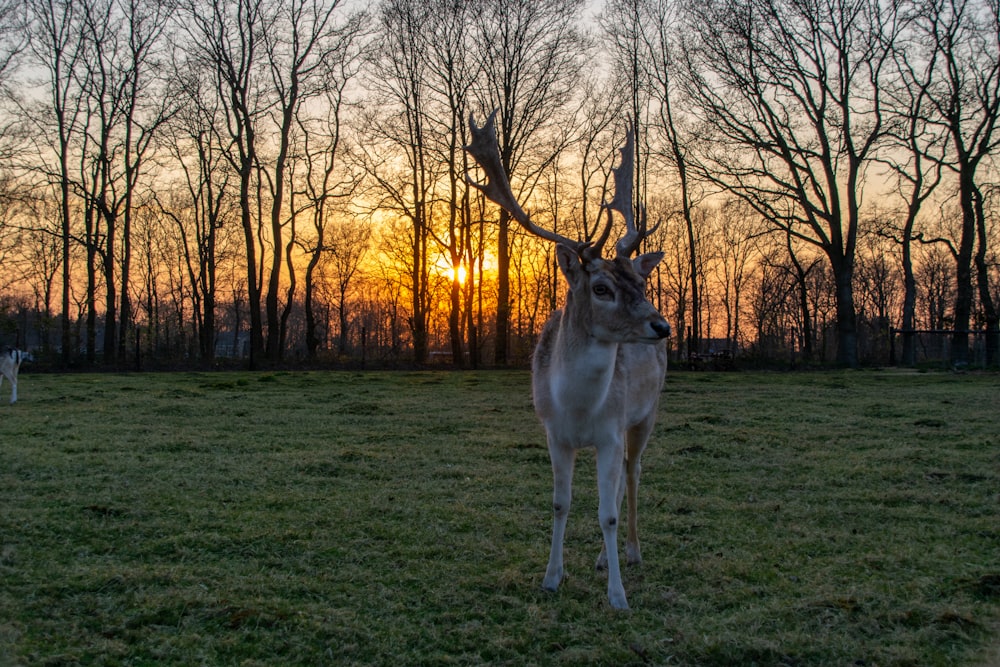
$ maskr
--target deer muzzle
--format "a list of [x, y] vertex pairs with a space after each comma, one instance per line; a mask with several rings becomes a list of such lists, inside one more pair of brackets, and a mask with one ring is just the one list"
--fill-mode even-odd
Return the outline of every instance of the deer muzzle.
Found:
[[669, 324], [666, 320], [661, 318], [661, 319], [650, 322], [650, 327], [658, 339], [668, 338], [671, 334], [671, 328]]

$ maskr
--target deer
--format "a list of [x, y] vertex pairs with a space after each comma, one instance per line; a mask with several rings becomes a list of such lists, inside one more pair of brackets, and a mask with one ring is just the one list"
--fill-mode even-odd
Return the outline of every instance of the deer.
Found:
[[6, 347], [0, 353], [0, 385], [2, 385], [3, 379], [7, 378], [12, 386], [10, 404], [12, 405], [17, 401], [18, 375], [20, 366], [23, 361], [34, 361], [33, 357], [30, 352], [26, 352], [15, 348]]
[[[618, 549], [618, 521], [623, 498], [627, 490], [626, 564], [642, 563], [637, 526], [637, 508], [641, 458], [653, 429], [667, 369], [666, 340], [671, 334], [671, 327], [646, 296], [645, 281], [663, 257], [663, 252], [649, 252], [632, 258], [643, 240], [656, 229], [646, 230], [644, 210], [637, 226], [632, 201], [632, 174], [634, 155], [634, 131], [629, 123], [619, 166], [612, 168], [615, 192], [610, 202], [602, 202], [601, 211], [607, 211], [607, 222], [596, 241], [572, 239], [535, 224], [514, 197], [507, 174], [502, 165], [495, 133], [495, 109], [480, 128], [469, 113], [471, 143], [465, 147], [487, 178], [483, 183], [466, 174], [468, 183], [506, 211], [526, 232], [555, 244], [556, 261], [568, 285], [564, 308], [554, 311], [540, 334], [532, 359], [532, 390], [534, 409], [545, 430], [553, 477], [553, 516], [550, 555], [541, 588], [555, 593], [564, 577], [563, 545], [571, 501], [573, 476], [578, 450], [595, 448], [599, 501], [598, 516], [604, 544], [596, 563], [597, 570], [607, 570], [608, 601], [614, 609], [629, 610], [621, 573]], [[613, 259], [601, 257], [612, 228], [614, 211], [624, 218], [626, 232], [616, 244]]]

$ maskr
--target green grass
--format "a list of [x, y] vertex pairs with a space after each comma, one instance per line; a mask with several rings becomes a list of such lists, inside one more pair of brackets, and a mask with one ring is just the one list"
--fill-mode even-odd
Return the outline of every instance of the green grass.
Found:
[[592, 452], [581, 455], [566, 545], [568, 578], [555, 595], [540, 590], [549, 545], [551, 480], [543, 432], [532, 413], [528, 373], [249, 373], [130, 375], [22, 375], [19, 404], [0, 407], [0, 665], [467, 665], [984, 665], [996, 658], [1000, 610], [1000, 376], [865, 371], [804, 374], [674, 374], [666, 382], [658, 425], [645, 458], [639, 513], [645, 563], [623, 571], [632, 612], [615, 612], [607, 605], [605, 580], [592, 567], [600, 546]]

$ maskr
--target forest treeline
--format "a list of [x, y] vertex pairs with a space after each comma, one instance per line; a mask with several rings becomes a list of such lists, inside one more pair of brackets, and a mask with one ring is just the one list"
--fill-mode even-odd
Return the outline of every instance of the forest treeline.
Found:
[[858, 364], [886, 362], [890, 348], [905, 365], [940, 356], [955, 364], [1000, 362], [997, 153], [1000, 134], [1000, 0], [618, 0], [599, 5], [576, 0], [0, 0], [0, 342], [30, 347], [61, 365], [128, 365], [142, 358], [213, 365], [221, 356], [248, 359], [251, 367], [298, 359], [424, 363], [442, 358], [460, 367], [522, 363], [563, 291], [552, 250], [469, 187], [468, 118], [496, 111], [500, 160], [535, 223], [569, 237], [593, 238], [627, 123], [636, 127], [635, 205], [656, 228], [643, 247], [667, 253], [648, 285], [651, 297], [675, 328], [671, 354], [680, 360], [714, 354], [750, 359]]

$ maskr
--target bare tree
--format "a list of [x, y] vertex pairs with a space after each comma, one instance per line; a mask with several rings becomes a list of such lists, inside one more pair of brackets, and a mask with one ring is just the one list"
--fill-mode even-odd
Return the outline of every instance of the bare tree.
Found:
[[[291, 264], [294, 240], [294, 222], [296, 211], [285, 211], [286, 184], [293, 130], [298, 126], [297, 112], [309, 99], [322, 95], [329, 87], [330, 60], [338, 59], [350, 51], [350, 45], [359, 29], [360, 17], [356, 16], [344, 22], [338, 20], [339, 0], [283, 0], [274, 7], [274, 18], [267, 21], [268, 28], [261, 33], [263, 50], [266, 55], [266, 64], [273, 92], [272, 123], [276, 130], [271, 139], [278, 147], [273, 162], [259, 165], [259, 173], [265, 177], [270, 191], [269, 221], [272, 250], [266, 296], [267, 340], [265, 352], [268, 359], [274, 361], [281, 358], [286, 337], [288, 311], [294, 296], [294, 268]], [[284, 251], [291, 288], [286, 303], [286, 311], [280, 319], [278, 309]], [[285, 219], [290, 222], [290, 238], [285, 242]]]
[[753, 210], [739, 199], [730, 199], [723, 203], [717, 214], [720, 237], [719, 261], [717, 263], [718, 278], [723, 287], [722, 304], [726, 319], [726, 338], [732, 351], [742, 343], [741, 317], [752, 265], [752, 260], [756, 254], [755, 241], [765, 224]]
[[[28, 45], [31, 33], [30, 29], [33, 12], [29, 3], [22, 0], [0, 0], [0, 92], [5, 98], [15, 94], [12, 84], [24, 52]], [[21, 137], [17, 131], [19, 120], [17, 113], [0, 117], [0, 155], [7, 157], [17, 150], [18, 141]]]
[[271, 27], [264, 10], [265, 4], [262, 0], [186, 0], [182, 5], [184, 14], [178, 17], [181, 27], [189, 36], [187, 45], [191, 66], [211, 73], [218, 98], [223, 106], [227, 145], [224, 154], [238, 176], [238, 198], [245, 248], [245, 265], [246, 288], [250, 322], [250, 366], [254, 367], [263, 351], [263, 329], [261, 315], [261, 282], [258, 276], [257, 237], [255, 202], [261, 200], [253, 191], [260, 186], [257, 179], [258, 149], [257, 127], [260, 117], [269, 109], [265, 92], [259, 88], [258, 66], [263, 35]]
[[79, 185], [87, 201], [88, 293], [88, 332], [92, 337], [94, 317], [92, 261], [95, 254], [102, 260], [105, 294], [105, 325], [103, 351], [105, 363], [113, 363], [118, 354], [124, 354], [130, 321], [129, 278], [132, 253], [131, 242], [132, 221], [138, 198], [139, 180], [157, 130], [171, 113], [172, 98], [161, 89], [155, 92], [158, 43], [166, 24], [167, 10], [158, 2], [141, 2], [137, 0], [87, 0], [82, 6], [82, 24], [87, 52], [81, 74], [88, 109], [85, 148], [81, 155], [81, 177]]
[[[326, 83], [320, 94], [324, 113], [303, 114], [301, 108], [296, 116], [302, 143], [300, 159], [304, 162], [304, 176], [297, 186], [308, 203], [307, 214], [311, 223], [312, 236], [297, 241], [308, 257], [304, 278], [305, 345], [309, 358], [315, 358], [320, 343], [316, 296], [324, 259], [330, 253], [350, 260], [351, 270], [337, 274], [345, 277], [341, 280], [342, 296], [366, 249], [340, 243], [331, 235], [330, 224], [334, 216], [334, 205], [338, 199], [355, 193], [359, 179], [352, 174], [341, 175], [337, 171], [341, 164], [342, 116], [347, 85], [357, 73], [363, 47], [360, 31], [356, 29], [355, 49], [345, 48], [328, 55], [325, 61], [326, 73], [322, 76]], [[341, 321], [346, 320], [345, 305], [341, 300]], [[346, 348], [346, 332], [342, 331], [342, 345]]]
[[24, 261], [24, 278], [29, 284], [34, 295], [35, 307], [40, 316], [39, 336], [43, 352], [48, 353], [51, 349], [50, 331], [57, 279], [61, 270], [60, 215], [60, 203], [51, 197], [24, 201], [22, 215], [29, 217], [19, 234], [18, 251]]
[[[954, 249], [943, 243], [935, 243], [922, 248], [920, 261], [915, 268], [915, 278], [917, 285], [916, 321], [928, 329], [935, 330], [949, 329], [954, 326], [950, 311], [955, 301], [955, 270]], [[948, 357], [950, 348], [950, 341], [944, 341], [940, 349], [934, 348], [927, 350], [925, 341], [923, 351], [936, 357]], [[943, 340], [935, 335], [929, 340], [933, 343]]]
[[[41, 167], [44, 179], [55, 187], [60, 207], [60, 232], [62, 244], [62, 278], [61, 347], [63, 364], [68, 365], [73, 355], [71, 308], [72, 277], [71, 248], [73, 241], [72, 198], [70, 168], [73, 135], [78, 131], [81, 99], [74, 72], [83, 53], [78, 14], [80, 10], [78, 0], [29, 0], [29, 61], [44, 71], [48, 98], [39, 111], [23, 105], [23, 116], [34, 131], [28, 134], [35, 142], [39, 161], [33, 167]], [[45, 165], [52, 155], [56, 163], [52, 168]]]
[[983, 202], [981, 167], [1000, 145], [1000, 7], [996, 0], [925, 0], [916, 22], [917, 40], [931, 45], [932, 52], [925, 57], [932, 63], [934, 80], [927, 104], [931, 111], [932, 122], [937, 122], [949, 137], [950, 149], [944, 165], [956, 175], [961, 216], [955, 254], [956, 272], [954, 315], [954, 333], [951, 346], [951, 361], [961, 364], [968, 361], [968, 340], [975, 295], [973, 277], [974, 267], [978, 275], [983, 316], [989, 333], [987, 337], [988, 364], [1000, 362], [1000, 312], [990, 296], [984, 263], [987, 240]]
[[475, 256], [471, 252], [473, 231], [471, 203], [464, 176], [468, 169], [468, 159], [463, 147], [468, 141], [465, 120], [469, 107], [472, 87], [477, 77], [479, 64], [473, 55], [472, 28], [473, 4], [451, 0], [432, 0], [425, 30], [424, 66], [428, 90], [434, 97], [440, 110], [428, 120], [437, 120], [435, 152], [448, 167], [446, 177], [446, 223], [438, 233], [433, 225], [430, 230], [449, 263], [449, 311], [448, 326], [452, 358], [456, 366], [465, 367], [465, 349], [463, 331], [463, 306], [470, 308], [472, 291], [466, 291], [463, 298], [463, 283], [474, 281], [476, 276], [466, 266]]
[[841, 365], [857, 365], [857, 331], [853, 287], [854, 264], [863, 178], [884, 133], [883, 88], [892, 45], [898, 30], [893, 6], [873, 0], [835, 0], [818, 4], [799, 0], [780, 2], [773, 0], [719, 0], [690, 6], [689, 28], [698, 36], [686, 45], [686, 91], [714, 140], [702, 147], [698, 169], [701, 176], [744, 198], [779, 229], [825, 252], [836, 280], [838, 343], [837, 360]]
[[887, 358], [892, 315], [899, 310], [900, 272], [893, 260], [887, 239], [876, 232], [877, 226], [866, 220], [859, 244], [856, 281], [858, 294], [860, 330], [863, 342], [867, 344], [867, 358], [882, 359]]
[[[662, 269], [652, 276], [650, 282], [654, 277], [658, 280], [656, 292], [660, 301], [667, 301], [671, 315], [671, 320], [674, 324], [677, 353], [684, 359], [693, 351], [688, 348], [690, 324], [688, 320], [690, 289], [690, 249], [685, 223], [681, 215], [677, 192], [668, 191], [650, 198], [648, 213], [649, 218], [657, 222], [659, 229], [651, 237], [665, 253]], [[668, 305], [657, 305], [663, 311]]]
[[231, 182], [235, 175], [224, 157], [219, 122], [221, 104], [212, 90], [208, 90], [201, 72], [188, 70], [179, 62], [175, 74], [178, 90], [182, 92], [183, 105], [167, 129], [166, 149], [181, 178], [173, 195], [166, 201], [155, 192], [162, 214], [172, 220], [181, 239], [182, 255], [192, 289], [193, 317], [199, 343], [199, 356], [204, 363], [211, 363], [215, 355], [221, 234], [238, 206], [233, 197]]
[[[678, 48], [675, 30], [679, 22], [679, 4], [673, 0], [628, 0], [628, 2], [608, 2], [602, 15], [601, 26], [615, 44], [616, 62], [624, 88], [632, 88], [630, 113], [641, 126], [648, 125], [638, 136], [655, 132], [657, 137], [649, 136], [648, 153], [657, 155], [675, 172], [679, 191], [680, 212], [686, 228], [688, 248], [687, 282], [689, 309], [690, 342], [697, 351], [702, 333], [702, 286], [699, 273], [699, 263], [702, 259], [696, 236], [695, 207], [695, 185], [688, 157], [692, 138], [686, 128], [685, 114], [678, 109], [680, 86], [673, 76], [678, 67], [676, 52]], [[636, 178], [643, 191], [648, 187], [643, 161], [637, 159]], [[645, 196], [640, 192], [640, 203], [645, 202]], [[639, 117], [648, 114], [649, 120]]]
[[30, 18], [30, 5], [22, 0], [1, 0], [0, 5], [0, 82], [6, 84], [17, 66], [17, 59], [28, 45], [30, 35], [27, 30]]
[[[472, 291], [463, 292], [463, 283], [471, 290], [474, 280], [464, 265], [476, 257], [472, 240], [472, 210], [463, 177], [467, 160], [461, 148], [465, 142], [464, 120], [476, 65], [470, 46], [470, 29], [474, 5], [446, 0], [388, 0], [379, 4], [379, 48], [371, 52], [369, 89], [377, 103], [363, 116], [365, 141], [357, 149], [371, 185], [369, 197], [376, 209], [391, 213], [407, 223], [408, 256], [403, 260], [408, 272], [406, 288], [410, 295], [410, 324], [416, 362], [426, 360], [432, 335], [432, 293], [442, 285], [441, 276], [448, 275], [450, 296], [448, 322], [450, 344], [456, 364], [464, 364], [463, 304], [469, 305]], [[399, 254], [399, 239], [394, 239], [392, 253]]]
[[436, 185], [447, 167], [430, 158], [431, 129], [429, 120], [431, 97], [423, 70], [426, 63], [424, 26], [429, 22], [429, 7], [421, 0], [387, 0], [380, 5], [378, 13], [381, 46], [371, 58], [373, 91], [382, 101], [382, 113], [369, 113], [365, 120], [369, 141], [359, 149], [367, 173], [375, 185], [377, 208], [392, 212], [408, 225], [405, 235], [408, 247], [407, 257], [399, 256], [408, 273], [407, 288], [410, 293], [410, 311], [409, 320], [415, 362], [422, 363], [427, 359], [429, 348], [430, 283], [429, 270], [429, 252]]
[[[497, 0], [486, 4], [478, 22], [478, 41], [483, 54], [483, 71], [487, 80], [486, 89], [481, 92], [483, 109], [499, 109], [498, 139], [502, 164], [506, 172], [525, 175], [519, 183], [533, 183], [535, 176], [534, 170], [528, 168], [526, 147], [537, 141], [536, 136], [550, 125], [556, 113], [572, 96], [583, 64], [582, 57], [586, 45], [578, 24], [584, 4], [583, 0]], [[507, 363], [511, 312], [510, 269], [511, 217], [502, 209], [499, 215], [497, 262], [498, 276], [495, 361], [499, 366]]]
[[927, 111], [937, 66], [937, 49], [925, 49], [920, 33], [908, 29], [893, 51], [893, 64], [897, 71], [896, 85], [888, 88], [888, 106], [896, 119], [889, 124], [887, 154], [882, 160], [896, 177], [896, 192], [904, 207], [902, 214], [880, 217], [876, 224], [876, 233], [892, 239], [900, 245], [903, 276], [902, 329], [902, 364], [912, 365], [917, 361], [914, 330], [916, 325], [916, 284], [913, 261], [913, 242], [921, 239], [922, 235], [916, 231], [916, 222], [925, 204], [935, 192], [942, 179], [942, 166], [947, 137], [928, 117]]
[[326, 258], [326, 264], [333, 292], [332, 304], [337, 311], [338, 323], [338, 331], [337, 348], [340, 355], [348, 355], [351, 329], [351, 309], [349, 298], [358, 276], [364, 259], [369, 252], [372, 233], [370, 225], [365, 220], [345, 219], [335, 223], [329, 233], [328, 246], [329, 252]]

